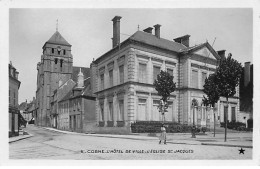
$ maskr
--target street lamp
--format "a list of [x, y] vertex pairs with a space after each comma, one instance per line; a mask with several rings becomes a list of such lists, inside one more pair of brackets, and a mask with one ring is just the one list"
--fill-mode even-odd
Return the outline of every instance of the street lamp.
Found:
[[193, 121], [192, 134], [192, 138], [196, 138], [195, 134], [196, 130], [195, 123], [195, 109], [198, 105], [197, 100], [195, 99], [192, 100], [193, 115]]

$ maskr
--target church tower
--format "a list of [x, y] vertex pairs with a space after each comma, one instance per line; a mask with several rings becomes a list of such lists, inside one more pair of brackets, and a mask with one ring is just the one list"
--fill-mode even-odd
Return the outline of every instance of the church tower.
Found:
[[63, 83], [70, 79], [72, 75], [73, 63], [73, 57], [71, 53], [71, 45], [61, 36], [56, 27], [56, 31], [47, 42], [46, 41], [42, 48], [43, 49], [43, 53], [41, 57], [41, 61], [37, 65], [37, 70], [38, 72], [37, 77], [36, 106], [37, 106], [36, 119], [36, 125], [50, 127], [52, 123], [51, 120], [51, 113], [50, 115], [51, 110], [50, 109], [51, 97], [53, 93], [59, 86], [61, 82]]

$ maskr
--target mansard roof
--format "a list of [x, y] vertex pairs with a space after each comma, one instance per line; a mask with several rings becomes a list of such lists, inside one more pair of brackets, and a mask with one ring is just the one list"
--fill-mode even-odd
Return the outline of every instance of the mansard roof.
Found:
[[71, 46], [62, 36], [57, 30], [46, 43], [57, 44], [62, 45]]
[[158, 47], [169, 50], [177, 52], [180, 52], [182, 50], [187, 48], [187, 47], [180, 43], [179, 43], [162, 38], [158, 38], [154, 35], [153, 34], [141, 31], [138, 31], [134, 33], [129, 39], [143, 43], [153, 46]]
[[108, 51], [104, 54], [97, 58], [94, 62], [94, 63], [96, 62], [97, 63], [100, 59], [105, 57], [119, 50], [120, 50], [121, 47], [127, 45], [132, 42], [137, 42], [139, 43], [148, 45], [153, 47], [162, 49], [175, 52], [178, 53], [182, 52], [180, 51], [187, 48], [186, 46], [180, 43], [179, 43], [162, 38], [159, 38], [154, 35], [153, 34], [141, 31], [136, 31], [134, 34], [124, 41], [119, 45]]

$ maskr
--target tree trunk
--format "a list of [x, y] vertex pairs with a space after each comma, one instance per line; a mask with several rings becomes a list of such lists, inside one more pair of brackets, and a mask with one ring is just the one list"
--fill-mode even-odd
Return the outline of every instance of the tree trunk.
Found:
[[213, 109], [214, 121], [214, 138], [215, 136], [215, 120], [216, 122], [215, 117], [215, 112], [213, 107]]
[[226, 97], [227, 103], [227, 110], [225, 113], [224, 111], [225, 117], [225, 138], [224, 140], [226, 143], [227, 139], [227, 127], [228, 115], [228, 97]]

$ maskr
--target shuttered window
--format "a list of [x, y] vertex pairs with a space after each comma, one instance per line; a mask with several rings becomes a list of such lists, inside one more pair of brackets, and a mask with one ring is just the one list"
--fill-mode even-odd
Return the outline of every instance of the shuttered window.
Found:
[[109, 121], [113, 121], [113, 102], [109, 102]]
[[143, 83], [147, 83], [147, 65], [142, 63], [139, 63], [139, 82]]
[[224, 106], [224, 122], [226, 122], [226, 117], [228, 120], [228, 107], [226, 106]]
[[102, 74], [101, 76], [100, 74], [101, 86], [101, 90], [105, 89], [104, 88], [104, 74]]
[[102, 104], [100, 104], [100, 121], [104, 121], [104, 105]]
[[156, 66], [154, 66], [153, 69], [153, 81], [157, 79], [157, 76], [160, 72], [160, 67]]
[[137, 116], [137, 120], [141, 121], [145, 121], [146, 119], [146, 99], [138, 99], [138, 107]]
[[167, 73], [169, 73], [172, 77], [173, 75], [173, 69], [167, 68]]
[[119, 76], [120, 80], [120, 84], [124, 83], [124, 65], [123, 65], [119, 67], [119, 75], [120, 77]]
[[124, 119], [124, 100], [119, 100], [119, 110], [118, 119], [119, 121], [123, 121]]
[[232, 107], [231, 112], [232, 110], [232, 117], [231, 121], [236, 121], [236, 114], [235, 107]]
[[81, 127], [81, 116], [80, 115], [76, 115], [77, 120], [76, 118], [77, 128], [80, 129]]
[[14, 90], [14, 92], [13, 95], [14, 93], [13, 98], [13, 105], [16, 106], [16, 94]]
[[153, 113], [152, 116], [152, 120], [155, 121], [160, 121], [161, 117], [160, 119], [161, 115], [161, 111], [160, 113], [158, 108], [157, 108], [160, 102], [160, 100], [153, 100], [153, 106], [152, 110], [153, 108], [152, 113]]
[[109, 73], [109, 79], [110, 87], [114, 86], [113, 85], [113, 70], [110, 70]]
[[192, 70], [192, 79], [191, 83], [193, 88], [198, 88], [198, 71], [196, 70]]
[[169, 112], [165, 112], [165, 121], [174, 121], [174, 115], [173, 117], [174, 113], [174, 105], [172, 101], [168, 101], [168, 107], [167, 111]]
[[201, 82], [201, 87], [202, 89], [205, 83], [205, 80], [207, 76], [207, 73], [203, 72], [202, 71]]

